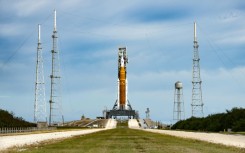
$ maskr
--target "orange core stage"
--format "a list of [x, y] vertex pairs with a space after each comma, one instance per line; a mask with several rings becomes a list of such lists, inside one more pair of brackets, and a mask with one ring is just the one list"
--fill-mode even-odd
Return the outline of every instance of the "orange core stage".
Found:
[[123, 66], [124, 67], [120, 67], [120, 71], [119, 75], [120, 74], [119, 78], [120, 84], [120, 108], [123, 109], [124, 109], [124, 108], [126, 101], [126, 78], [125, 67]]

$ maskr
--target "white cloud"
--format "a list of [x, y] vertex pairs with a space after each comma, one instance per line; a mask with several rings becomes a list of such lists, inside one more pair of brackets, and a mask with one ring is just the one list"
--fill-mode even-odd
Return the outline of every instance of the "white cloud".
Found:
[[245, 34], [245, 30], [243, 29], [236, 29], [238, 30], [229, 31], [225, 33], [224, 32], [220, 38], [217, 38], [217, 39], [216, 43], [220, 45], [220, 46], [223, 45], [240, 45], [244, 43], [245, 41], [245, 35], [242, 34]]
[[19, 24], [7, 23], [3, 23], [5, 24], [0, 24], [0, 35], [3, 36], [8, 37], [17, 36], [21, 36], [19, 35], [23, 34], [23, 30], [25, 30], [25, 26], [27, 25], [23, 24]]
[[16, 1], [16, 2], [11, 5], [13, 5], [12, 8], [13, 6], [13, 11], [15, 11], [18, 16], [23, 17], [29, 16], [33, 14], [38, 11], [40, 11], [44, 9], [47, 4], [48, 6], [48, 1], [44, 0], [40, 1], [24, 0], [22, 1]]

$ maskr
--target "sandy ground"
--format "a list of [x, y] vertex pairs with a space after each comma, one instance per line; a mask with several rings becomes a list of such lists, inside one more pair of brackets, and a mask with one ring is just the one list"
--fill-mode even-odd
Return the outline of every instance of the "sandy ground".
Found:
[[221, 144], [229, 146], [233, 146], [241, 148], [245, 148], [245, 135], [231, 135], [215, 133], [208, 133], [192, 132], [176, 131], [164, 130], [148, 129], [144, 129], [145, 131], [149, 131], [151, 132], [165, 134], [179, 137], [195, 139], [209, 142], [214, 143]]
[[18, 147], [26, 145], [35, 144], [36, 144], [43, 141], [55, 139], [66, 138], [78, 135], [83, 135], [100, 131], [104, 130], [106, 129], [89, 129], [87, 130], [70, 131], [60, 132], [49, 133], [33, 134], [25, 135], [7, 136], [0, 136], [0, 153], [2, 149], [3, 150], [13, 147]]
[[41, 142], [44, 141], [55, 139], [67, 138], [78, 135], [83, 135], [100, 131], [109, 129], [116, 128], [117, 122], [115, 119], [110, 119], [107, 123], [106, 128], [104, 129], [96, 129], [78, 130], [74, 131], [56, 132], [50, 133], [32, 134], [21, 135], [5, 136], [0, 136], [0, 151], [3, 150], [5, 150], [12, 147], [20, 147], [26, 145], [36, 144]]

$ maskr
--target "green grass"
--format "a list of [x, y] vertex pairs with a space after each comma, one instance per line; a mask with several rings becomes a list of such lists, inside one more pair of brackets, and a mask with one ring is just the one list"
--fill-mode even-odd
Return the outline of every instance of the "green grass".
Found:
[[245, 135], [245, 132], [224, 132], [224, 134], [228, 134], [239, 135]]
[[60, 126], [62, 127], [57, 127], [57, 130], [73, 130], [73, 129], [77, 130], [78, 128], [78, 130], [85, 129], [90, 129], [86, 127], [76, 127], [64, 126]]
[[[118, 127], [120, 128], [109, 130], [103, 131], [91, 134], [57, 141], [52, 143], [48, 142], [41, 144], [37, 146], [30, 146], [23, 149], [22, 147], [21, 152], [45, 153], [65, 153], [69, 152], [74, 153], [83, 153], [81, 152], [90, 153], [152, 153], [164, 153], [162, 152], [171, 153], [240, 153], [245, 153], [245, 149], [241, 149], [208, 143], [195, 140], [186, 139], [180, 138], [148, 132], [143, 131], [139, 130], [129, 129], [125, 127]], [[20, 149], [16, 149], [8, 152], [14, 152], [21, 150]]]

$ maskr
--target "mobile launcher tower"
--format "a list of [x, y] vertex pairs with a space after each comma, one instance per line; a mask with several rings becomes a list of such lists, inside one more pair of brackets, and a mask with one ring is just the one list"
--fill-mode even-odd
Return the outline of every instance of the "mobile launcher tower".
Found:
[[128, 59], [126, 49], [126, 47], [121, 47], [123, 48], [119, 48], [118, 53], [118, 76], [117, 87], [118, 85], [117, 92], [117, 99], [114, 105], [112, 110], [104, 110], [103, 113], [106, 119], [107, 118], [117, 118], [117, 116], [126, 116], [129, 118], [138, 118], [138, 113], [134, 110], [132, 108], [129, 102], [128, 97], [128, 91], [127, 72], [127, 67]]

